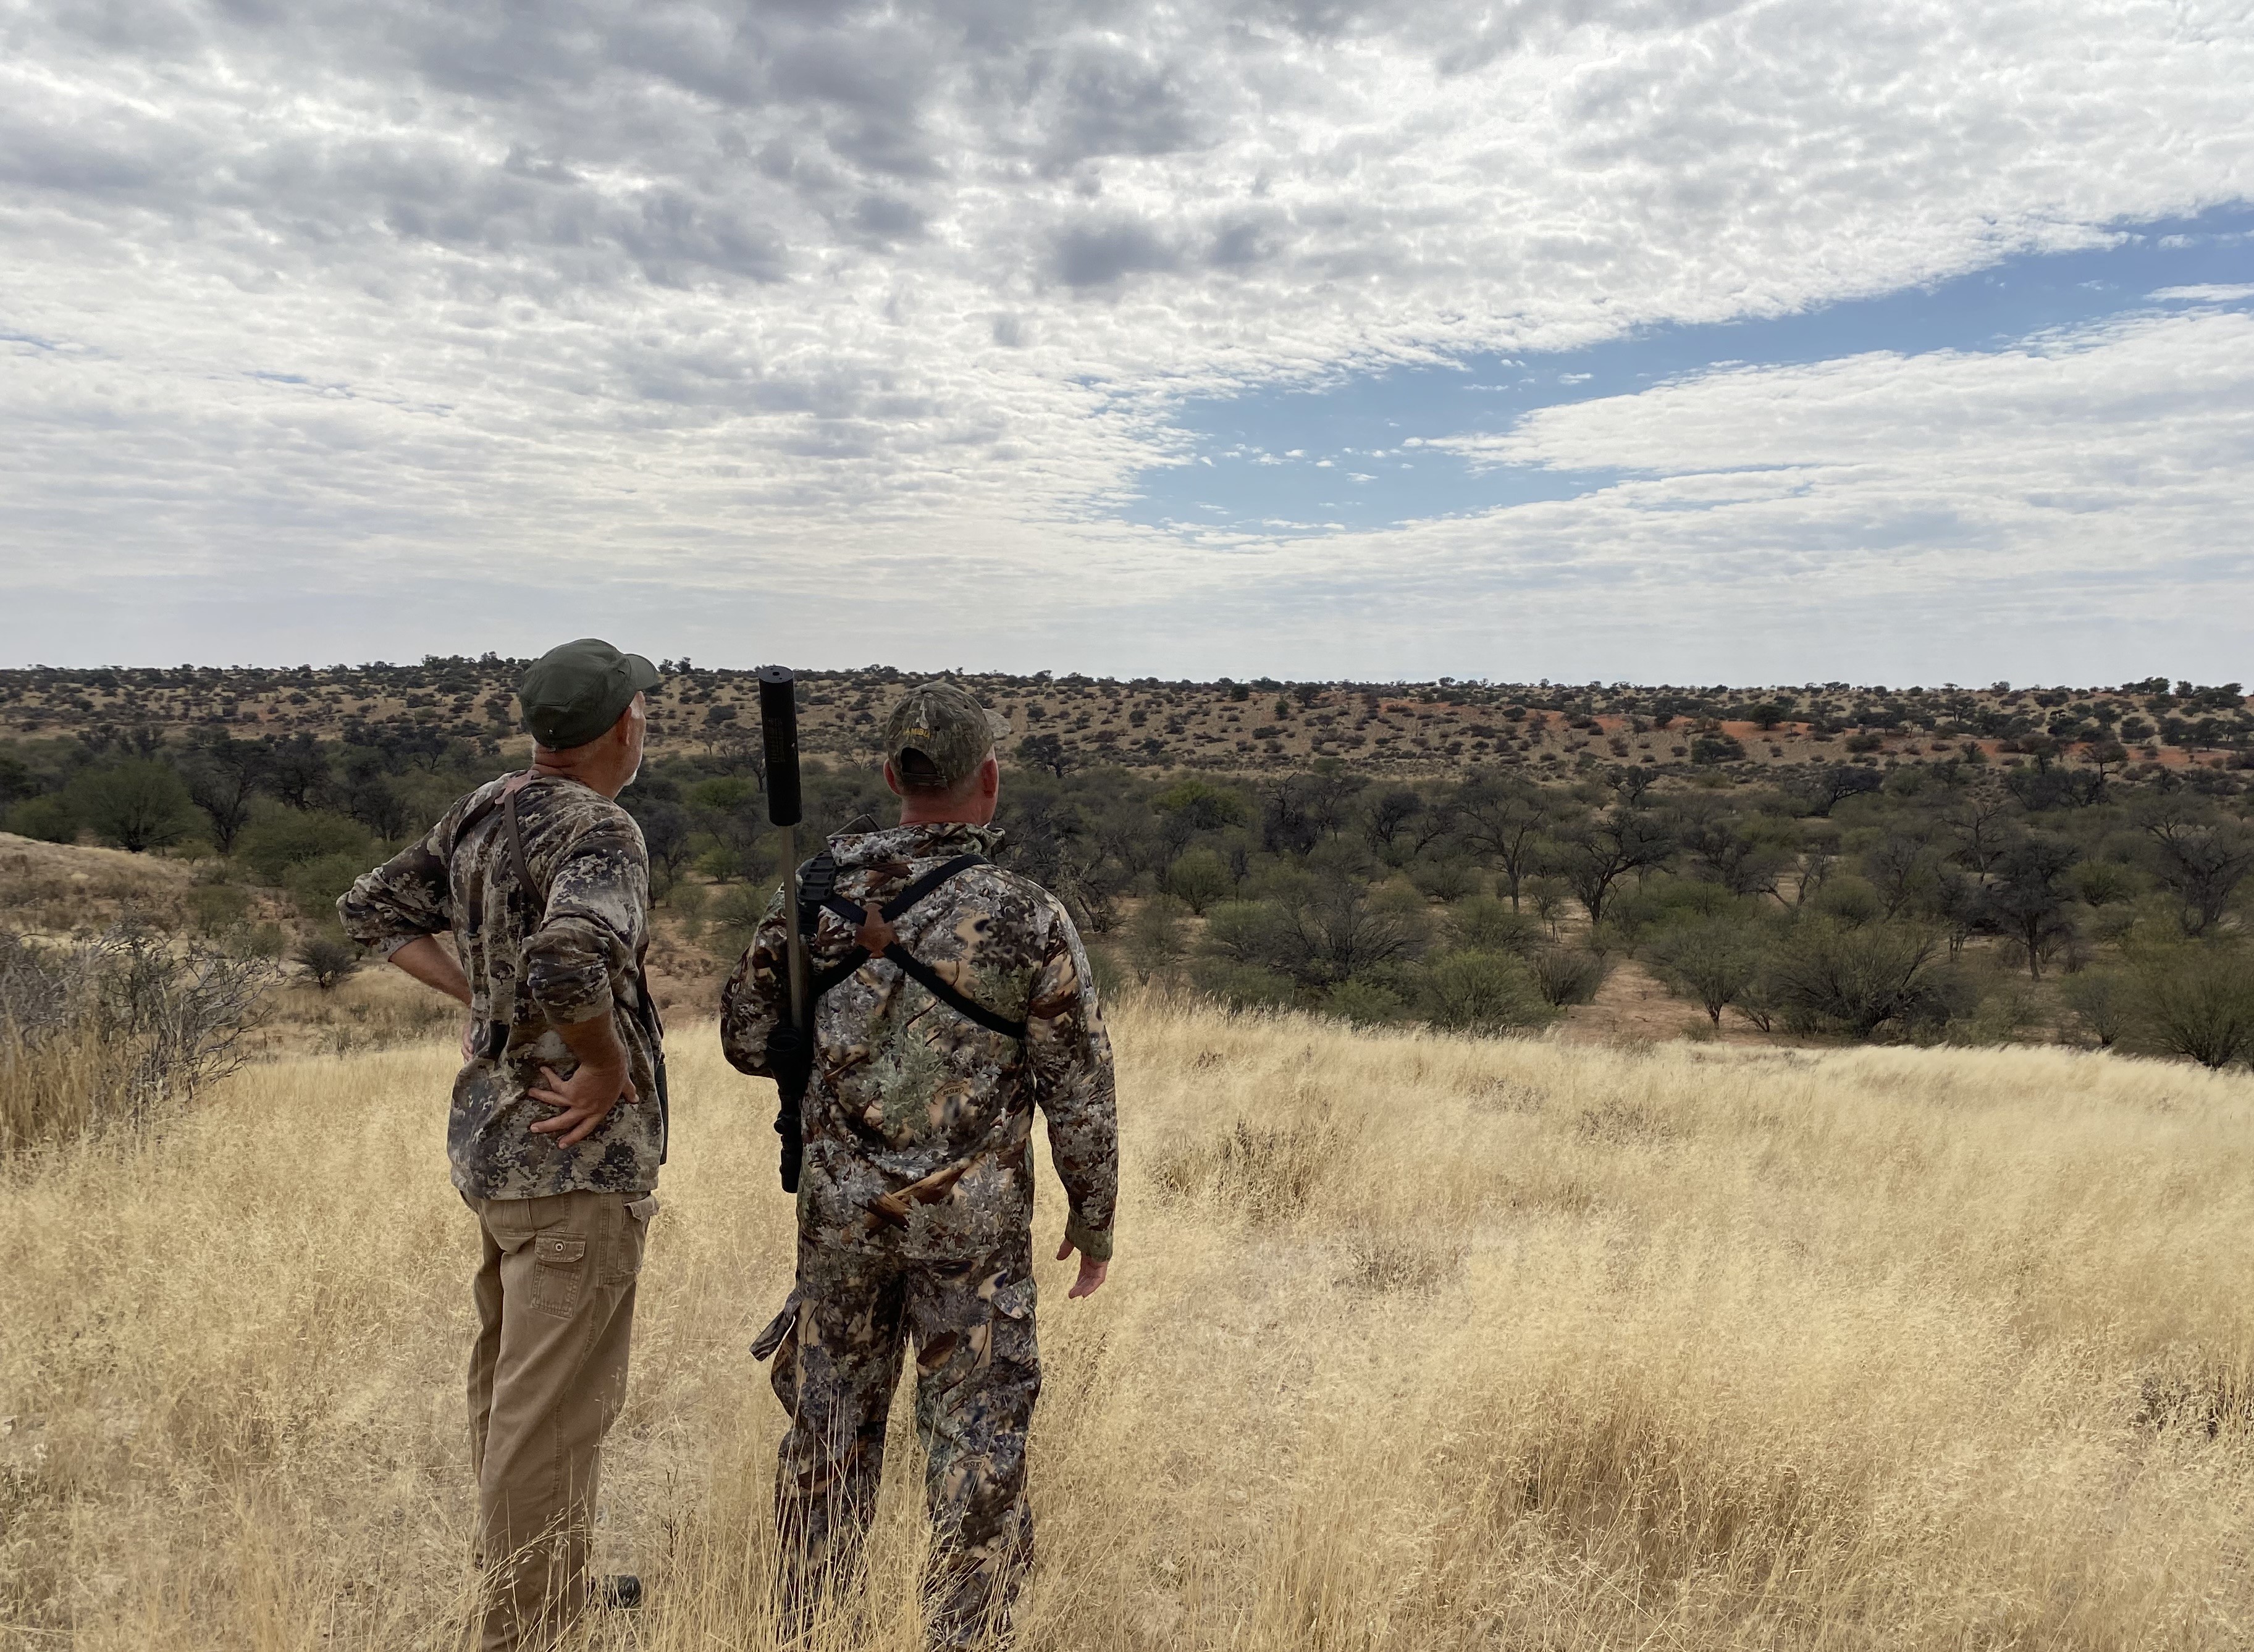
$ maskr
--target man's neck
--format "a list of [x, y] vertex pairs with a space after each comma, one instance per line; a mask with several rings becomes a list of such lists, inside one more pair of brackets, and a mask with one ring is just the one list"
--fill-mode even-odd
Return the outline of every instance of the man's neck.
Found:
[[903, 807], [898, 822], [899, 826], [935, 826], [958, 824], [971, 826], [984, 825], [987, 822], [966, 818], [962, 814], [951, 812], [923, 813]]
[[536, 758], [527, 774], [527, 779], [557, 779], [579, 784], [614, 801], [618, 792], [622, 787], [607, 790], [577, 767], [545, 762]]

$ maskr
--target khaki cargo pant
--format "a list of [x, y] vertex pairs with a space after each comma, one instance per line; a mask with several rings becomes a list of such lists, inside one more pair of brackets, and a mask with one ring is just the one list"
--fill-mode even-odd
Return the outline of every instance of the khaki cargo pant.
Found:
[[620, 1411], [625, 1392], [635, 1290], [654, 1196], [580, 1192], [532, 1198], [467, 1200], [480, 1223], [483, 1254], [473, 1287], [479, 1322], [466, 1384], [473, 1468], [479, 1488], [478, 1559], [484, 1575], [479, 1647], [485, 1652], [546, 1647], [566, 1630], [588, 1604], [587, 1565], [602, 1438]]

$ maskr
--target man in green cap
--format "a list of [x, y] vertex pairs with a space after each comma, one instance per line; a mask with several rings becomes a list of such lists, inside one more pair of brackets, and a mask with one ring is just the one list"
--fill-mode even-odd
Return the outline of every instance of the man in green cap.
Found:
[[[636, 1281], [667, 1138], [661, 1025], [641, 964], [648, 942], [648, 857], [639, 826], [614, 799], [639, 772], [646, 724], [645, 693], [661, 680], [648, 661], [585, 638], [553, 649], [527, 669], [518, 689], [525, 725], [536, 740], [533, 766], [461, 797], [424, 838], [358, 880], [337, 905], [347, 934], [470, 1012], [447, 1130], [452, 1181], [480, 1222], [483, 1256], [472, 1290], [480, 1322], [467, 1382], [472, 1463], [479, 1487], [479, 1555], [485, 1575], [480, 1644], [486, 1652], [550, 1643], [589, 1605], [588, 1552], [602, 1438], [623, 1402]], [[620, 1578], [610, 1595], [630, 1605], [640, 1586]]]
[[993, 745], [1003, 725], [958, 685], [939, 681], [909, 690], [886, 723], [886, 780], [902, 800], [897, 827], [836, 835], [802, 874], [802, 916], [815, 990], [809, 1040], [791, 1029], [786, 932], [779, 896], [722, 997], [723, 1047], [738, 1069], [804, 1086], [795, 1288], [752, 1352], [774, 1358], [772, 1383], [789, 1415], [776, 1483], [786, 1601], [803, 1624], [820, 1580], [851, 1578], [881, 1477], [887, 1417], [907, 1345], [915, 1348], [916, 1413], [936, 1557], [926, 1586], [930, 1646], [957, 1648], [1005, 1629], [1032, 1550], [1026, 1441], [1040, 1382], [1032, 1247], [1033, 1112], [1046, 1116], [1052, 1160], [1070, 1202], [1058, 1258], [1080, 1256], [1070, 1298], [1087, 1297], [1105, 1283], [1112, 1251], [1117, 1158], [1112, 1062], [1087, 956], [1064, 906], [1033, 882], [990, 864], [1000, 778]]

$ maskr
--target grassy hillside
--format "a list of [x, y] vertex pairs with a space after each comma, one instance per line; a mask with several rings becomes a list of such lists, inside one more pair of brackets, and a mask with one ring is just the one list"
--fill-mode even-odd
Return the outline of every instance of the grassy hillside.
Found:
[[[1027, 1646], [1114, 1648], [2244, 1647], [2254, 1635], [2254, 1079], [2065, 1051], [1606, 1049], [1368, 1033], [1140, 1001], [1116, 1014], [1127, 1160], [1120, 1259], [1103, 1293], [1068, 1305], [1060, 1265], [1044, 1264], [1046, 1380], [1034, 1470], [1040, 1546]], [[470, 1505], [459, 1411], [472, 1226], [444, 1182], [439, 1122], [450, 1058], [436, 1045], [252, 1068], [158, 1139], [74, 1150], [10, 1171], [0, 1228], [12, 1276], [0, 1327], [0, 1643], [82, 1648], [433, 1648], [451, 1645]], [[605, 1644], [654, 1648], [767, 1648], [766, 1492], [780, 1413], [744, 1348], [787, 1288], [789, 1212], [773, 1184], [770, 1089], [727, 1073], [705, 1028], [678, 1037], [679, 1127], [646, 1276], [630, 1401], [610, 1458], [603, 1558], [649, 1578], [657, 1605]], [[911, 1461], [891, 1465], [873, 1623], [833, 1626], [827, 1645], [910, 1648]], [[1061, 1213], [1046, 1188], [1038, 1236], [1054, 1245]]]

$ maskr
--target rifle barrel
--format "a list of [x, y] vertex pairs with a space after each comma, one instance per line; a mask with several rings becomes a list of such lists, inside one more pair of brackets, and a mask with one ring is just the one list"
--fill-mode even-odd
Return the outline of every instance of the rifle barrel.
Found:
[[785, 834], [784, 900], [792, 1026], [806, 1027], [809, 970], [799, 911], [797, 825], [803, 818], [794, 674], [788, 668], [770, 665], [757, 671], [769, 817]]

